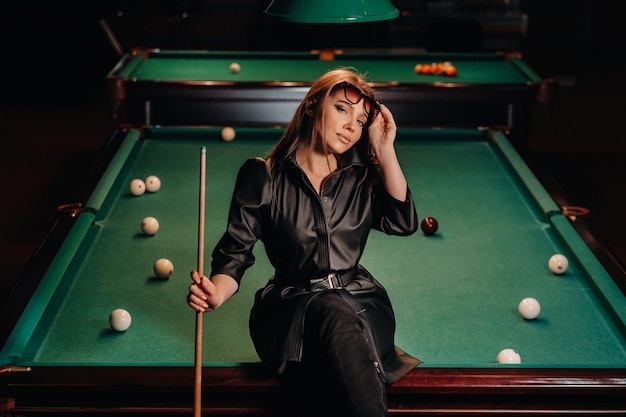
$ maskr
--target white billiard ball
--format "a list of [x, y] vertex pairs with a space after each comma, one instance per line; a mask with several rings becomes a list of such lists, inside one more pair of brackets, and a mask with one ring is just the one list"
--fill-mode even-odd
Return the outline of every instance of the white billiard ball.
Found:
[[569, 264], [568, 259], [564, 255], [560, 254], [556, 254], [551, 256], [548, 262], [549, 269], [555, 274], [561, 274], [565, 273], [568, 269]]
[[240, 64], [236, 62], [234, 62], [230, 64], [229, 69], [231, 73], [235, 74], [240, 72], [241, 68]]
[[539, 314], [541, 310], [540, 303], [536, 299], [531, 297], [527, 297], [522, 300], [521, 301], [518, 306], [518, 310], [520, 314], [521, 314], [523, 318], [531, 320], [536, 318]]
[[160, 189], [161, 185], [161, 181], [160, 178], [155, 175], [151, 175], [146, 178], [145, 183], [146, 190], [149, 192], [156, 192]]
[[235, 139], [236, 133], [233, 127], [224, 127], [221, 131], [221, 137], [224, 141], [229, 142]]
[[496, 358], [496, 362], [500, 364], [521, 364], [521, 357], [518, 352], [513, 349], [507, 348], [499, 352]]
[[174, 266], [170, 260], [165, 258], [161, 258], [156, 261], [153, 268], [155, 273], [156, 277], [163, 279], [169, 278], [172, 274], [174, 270]]
[[136, 178], [131, 181], [129, 187], [130, 191], [133, 195], [138, 196], [143, 195], [146, 190], [146, 186], [145, 182], [141, 179]]
[[143, 219], [141, 223], [141, 228], [144, 234], [149, 235], [154, 235], [158, 232], [159, 228], [159, 223], [157, 219], [153, 217], [149, 216]]
[[116, 331], [123, 332], [127, 330], [131, 326], [132, 320], [130, 313], [126, 309], [119, 308], [112, 311], [109, 316], [109, 324], [112, 329]]

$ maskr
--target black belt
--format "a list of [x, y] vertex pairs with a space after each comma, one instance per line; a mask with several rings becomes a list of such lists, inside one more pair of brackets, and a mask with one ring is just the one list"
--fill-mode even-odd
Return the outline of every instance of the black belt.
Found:
[[355, 270], [351, 270], [347, 272], [342, 274], [333, 272], [328, 274], [325, 276], [320, 278], [310, 279], [306, 288], [310, 291], [321, 291], [331, 289], [341, 289], [350, 282], [353, 278], [355, 274]]
[[262, 297], [263, 298], [276, 291], [280, 294], [280, 298], [284, 299], [302, 295], [311, 292], [318, 292], [333, 289], [346, 289], [356, 276], [357, 268], [340, 273], [336, 272], [331, 273], [319, 278], [315, 278], [288, 284], [282, 282], [281, 278], [276, 275], [270, 279], [263, 290]]

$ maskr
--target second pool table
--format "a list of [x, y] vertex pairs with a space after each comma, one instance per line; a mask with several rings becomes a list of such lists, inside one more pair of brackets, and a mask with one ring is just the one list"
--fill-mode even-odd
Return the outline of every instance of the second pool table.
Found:
[[[398, 317], [397, 344], [424, 362], [388, 389], [390, 415], [577, 415], [582, 411], [599, 415], [626, 414], [626, 298], [502, 132], [470, 129], [401, 129], [396, 146], [421, 217], [432, 216], [439, 220], [439, 231], [431, 237], [418, 232], [409, 237], [393, 237], [372, 233], [362, 263], [387, 287]], [[0, 393], [10, 401], [14, 415], [189, 415], [193, 407], [195, 313], [185, 304], [190, 270], [196, 267], [200, 148], [208, 149], [205, 245], [210, 248], [222, 233], [236, 172], [246, 157], [263, 156], [278, 139], [282, 128], [239, 127], [234, 142], [221, 142], [219, 128], [122, 128], [112, 136], [105, 169], [87, 199], [61, 221], [60, 230], [51, 233], [48, 244], [56, 245], [48, 263], [33, 262], [31, 273], [1, 312]], [[282, 385], [258, 359], [248, 336], [247, 319], [254, 292], [273, 274], [258, 244], [257, 262], [247, 273], [239, 293], [219, 310], [204, 316], [202, 400], [205, 415], [306, 415], [298, 387]], [[129, 193], [129, 181], [155, 174], [163, 183], [159, 192], [135, 196]], [[134, 320], [125, 333], [110, 330], [107, 317], [114, 308], [126, 308]], [[524, 297], [538, 298], [543, 308], [537, 320], [525, 320], [517, 313], [517, 304]], [[551, 273], [546, 263], [553, 253], [563, 253], [570, 261], [570, 269], [562, 276]], [[156, 279], [151, 266], [161, 256], [172, 260], [175, 271], [169, 279]], [[516, 349], [523, 359], [520, 365], [496, 364], [496, 356], [504, 347]], [[161, 226], [156, 236], [144, 236], [139, 225], [145, 216], [156, 216]]]
[[[295, 52], [181, 51], [136, 49], [123, 56], [107, 76], [112, 105], [121, 120], [133, 124], [156, 125], [195, 125], [230, 124], [256, 126], [284, 125], [288, 122], [313, 81], [329, 69], [341, 66], [351, 66], [364, 73], [379, 93], [380, 99], [391, 108], [399, 125], [405, 127], [504, 127], [518, 131], [523, 137], [528, 133], [531, 109], [538, 101], [547, 102], [555, 85], [549, 80], [544, 80], [524, 62], [519, 54], [485, 53], [434, 53], [395, 51], [364, 52], [354, 51], [333, 51], [332, 59], [325, 59], [323, 51]], [[450, 61], [458, 69], [457, 76], [415, 74], [415, 64]], [[234, 62], [240, 64], [241, 70], [233, 74], [228, 67]]]

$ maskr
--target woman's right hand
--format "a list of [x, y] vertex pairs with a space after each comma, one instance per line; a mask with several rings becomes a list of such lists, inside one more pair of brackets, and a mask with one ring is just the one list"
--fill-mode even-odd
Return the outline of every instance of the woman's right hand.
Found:
[[238, 290], [238, 283], [234, 279], [227, 275], [223, 274], [216, 274], [209, 279], [207, 276], [201, 275], [195, 269], [191, 273], [192, 284], [189, 287], [189, 292], [187, 296], [187, 302], [190, 307], [199, 312], [205, 312], [214, 310], [220, 306]]
[[217, 289], [210, 279], [203, 275], [201, 277], [195, 269], [191, 273], [192, 284], [189, 287], [189, 292], [187, 298], [187, 302], [190, 307], [199, 312], [203, 312], [212, 311], [214, 308], [209, 299], [217, 297]]

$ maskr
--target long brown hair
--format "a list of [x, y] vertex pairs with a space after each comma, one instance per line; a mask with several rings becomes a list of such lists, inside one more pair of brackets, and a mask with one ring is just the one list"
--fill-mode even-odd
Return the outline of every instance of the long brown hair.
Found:
[[[320, 132], [324, 123], [324, 112], [320, 110], [324, 108], [324, 102], [330, 95], [334, 86], [345, 81], [357, 87], [366, 95], [376, 100], [375, 90], [365, 81], [365, 76], [357, 72], [353, 67], [340, 67], [326, 72], [313, 83], [305, 97], [297, 108], [292, 119], [286, 128], [280, 140], [268, 154], [268, 159], [270, 163], [270, 169], [273, 171], [281, 168], [288, 157], [296, 148], [302, 144], [313, 147], [317, 141], [321, 139]], [[355, 148], [363, 162], [370, 168], [375, 166], [374, 171], [378, 172], [377, 161], [370, 146], [366, 124], [359, 142], [355, 143]]]

